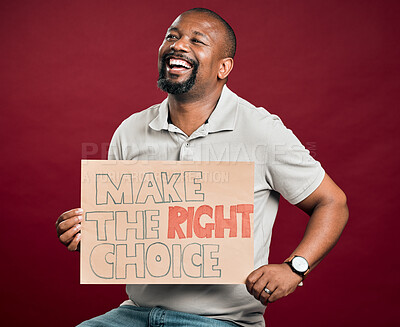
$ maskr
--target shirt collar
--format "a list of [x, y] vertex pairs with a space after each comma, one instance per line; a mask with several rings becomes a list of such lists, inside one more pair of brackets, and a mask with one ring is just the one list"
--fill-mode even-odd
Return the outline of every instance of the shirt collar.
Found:
[[168, 98], [166, 98], [160, 105], [158, 111], [158, 115], [149, 123], [149, 127], [150, 127], [154, 130], [159, 131], [165, 129], [163, 130], [168, 130], [168, 124], [169, 126], [168, 119]]
[[[234, 93], [225, 85], [224, 86], [221, 95], [216, 107], [211, 114], [206, 123], [207, 129], [209, 133], [222, 131], [225, 130], [234, 130], [236, 122], [237, 113], [238, 107], [238, 96]], [[154, 130], [160, 131], [161, 130], [168, 130], [169, 123], [168, 120], [168, 97], [159, 105], [158, 115], [149, 123], [149, 127], [150, 127]]]

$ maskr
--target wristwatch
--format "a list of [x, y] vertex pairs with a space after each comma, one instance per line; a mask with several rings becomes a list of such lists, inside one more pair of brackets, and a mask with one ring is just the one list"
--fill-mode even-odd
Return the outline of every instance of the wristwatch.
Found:
[[293, 272], [300, 276], [304, 279], [310, 270], [309, 264], [305, 258], [300, 256], [294, 255], [286, 260], [285, 263], [289, 265]]

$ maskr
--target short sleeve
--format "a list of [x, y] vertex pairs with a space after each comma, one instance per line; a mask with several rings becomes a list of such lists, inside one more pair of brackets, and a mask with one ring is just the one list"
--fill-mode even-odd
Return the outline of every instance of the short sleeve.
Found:
[[115, 132], [111, 140], [110, 145], [108, 152], [108, 160], [123, 160], [122, 157], [122, 149], [120, 137], [119, 128], [115, 131]]
[[268, 141], [265, 168], [265, 176], [271, 188], [281, 194], [286, 200], [292, 204], [297, 204], [309, 196], [320, 184], [324, 178], [325, 172], [320, 163], [311, 156], [309, 151], [305, 148], [291, 130], [285, 127], [281, 121], [277, 116], [273, 115], [273, 122], [268, 134]]

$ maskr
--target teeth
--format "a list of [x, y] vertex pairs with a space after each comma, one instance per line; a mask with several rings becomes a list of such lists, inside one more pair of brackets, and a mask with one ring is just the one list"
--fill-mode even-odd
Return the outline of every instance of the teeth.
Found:
[[191, 67], [187, 62], [183, 60], [175, 59], [171, 58], [169, 63], [171, 67], [172, 66], [182, 66], [186, 68], [190, 69]]

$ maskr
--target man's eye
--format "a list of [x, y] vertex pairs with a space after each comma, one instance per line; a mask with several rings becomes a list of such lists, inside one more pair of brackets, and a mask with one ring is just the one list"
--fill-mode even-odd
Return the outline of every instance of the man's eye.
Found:
[[173, 39], [177, 39], [178, 38], [174, 35], [170, 34], [169, 33], [166, 37], [167, 40]]
[[196, 43], [205, 44], [203, 42], [197, 39], [192, 39], [193, 44], [194, 43]]

